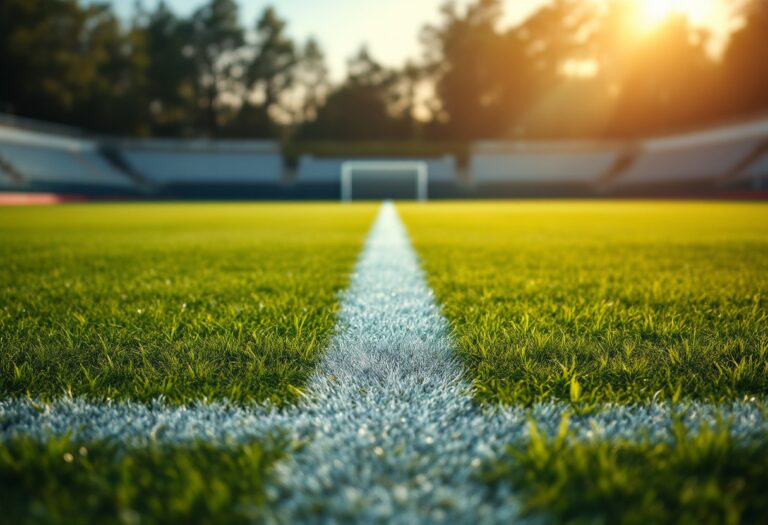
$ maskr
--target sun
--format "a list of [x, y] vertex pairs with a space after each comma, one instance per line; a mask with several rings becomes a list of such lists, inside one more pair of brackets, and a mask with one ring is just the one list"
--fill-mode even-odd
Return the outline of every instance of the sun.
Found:
[[697, 19], [704, 4], [707, 3], [700, 0], [635, 0], [637, 15], [637, 24], [640, 29], [645, 31], [652, 30], [669, 18], [672, 14], [682, 14], [692, 20]]
[[660, 23], [672, 14], [672, 3], [668, 0], [637, 0], [637, 13], [639, 25], [643, 28], [649, 28], [654, 27]]

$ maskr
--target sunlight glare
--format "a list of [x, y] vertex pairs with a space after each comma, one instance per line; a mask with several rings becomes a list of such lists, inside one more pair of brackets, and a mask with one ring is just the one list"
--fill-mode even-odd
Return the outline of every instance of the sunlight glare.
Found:
[[636, 0], [638, 16], [637, 22], [640, 29], [647, 31], [655, 28], [669, 18], [672, 14], [680, 14], [684, 15], [693, 21], [697, 20], [706, 3], [699, 0]]

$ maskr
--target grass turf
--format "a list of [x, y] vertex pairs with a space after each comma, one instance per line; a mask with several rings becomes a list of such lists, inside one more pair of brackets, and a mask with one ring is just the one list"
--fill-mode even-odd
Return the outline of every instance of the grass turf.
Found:
[[511, 202], [403, 205], [399, 207], [438, 298], [452, 326], [458, 350], [482, 401], [528, 404], [557, 398], [585, 405], [601, 402], [643, 402], [651, 399], [724, 401], [745, 396], [766, 396], [768, 388], [768, 206], [759, 204], [642, 202]]
[[259, 521], [265, 500], [264, 483], [273, 465], [295, 446], [282, 436], [274, 436], [263, 441], [219, 447], [203, 442], [175, 445], [154, 444], [147, 447], [126, 449], [109, 442], [82, 443], [66, 438], [53, 438], [43, 443], [27, 438], [15, 439], [0, 446], [0, 524], [92, 524], [229, 523], [253, 523]]
[[268, 400], [281, 404], [293, 399], [310, 373], [334, 326], [338, 294], [343, 290], [376, 211], [376, 206], [225, 204], [110, 204], [0, 210], [0, 395], [49, 399], [66, 394], [97, 399], [115, 398], [145, 401], [161, 396], [175, 404], [205, 398], [247, 403]]
[[680, 423], [676, 428], [674, 437], [670, 442], [656, 443], [642, 438], [637, 441], [578, 441], [570, 439], [566, 419], [558, 436], [549, 438], [540, 433], [531, 422], [531, 440], [523, 446], [509, 446], [505, 456], [484, 466], [482, 477], [492, 485], [502, 482], [509, 483], [521, 493], [525, 514], [546, 516], [552, 523], [571, 524], [664, 524], [731, 525], [764, 523], [768, 510], [765, 488], [768, 484], [768, 441], [735, 442], [724, 421], [695, 433], [688, 431]]

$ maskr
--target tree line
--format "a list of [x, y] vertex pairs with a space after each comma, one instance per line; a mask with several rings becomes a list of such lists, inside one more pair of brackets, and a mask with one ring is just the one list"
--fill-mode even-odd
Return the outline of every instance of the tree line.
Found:
[[554, 0], [515, 26], [502, 26], [502, 0], [476, 0], [462, 10], [449, 2], [442, 8], [438, 23], [424, 28], [421, 40], [423, 55], [398, 68], [385, 67], [363, 47], [349, 61], [345, 80], [331, 83], [322, 47], [316, 40], [298, 41], [290, 35], [287, 22], [270, 6], [249, 26], [243, 26], [236, 0], [210, 0], [186, 17], [179, 16], [161, 2], [152, 10], [139, 9], [130, 21], [120, 21], [109, 5], [71, 0], [4, 0], [0, 6], [0, 111], [86, 128], [98, 132], [139, 136], [286, 138], [301, 140], [472, 140], [485, 138], [628, 137], [668, 132], [768, 111], [768, 0], [745, 0], [741, 9], [743, 23], [733, 31], [721, 57], [714, 58], [708, 50], [710, 35], [680, 15], [671, 16], [647, 33], [636, 30], [636, 2], [616, 0], [603, 6], [584, 0]]

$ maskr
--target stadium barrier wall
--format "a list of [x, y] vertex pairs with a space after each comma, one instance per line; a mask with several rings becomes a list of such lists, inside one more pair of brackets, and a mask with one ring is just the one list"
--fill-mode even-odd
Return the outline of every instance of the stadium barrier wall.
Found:
[[120, 195], [149, 198], [244, 199], [339, 199], [341, 165], [348, 160], [392, 161], [423, 161], [429, 165], [429, 198], [584, 197], [650, 195], [706, 195], [761, 191], [768, 186], [768, 117], [691, 132], [630, 142], [604, 141], [485, 141], [470, 145], [467, 171], [458, 166], [456, 154], [433, 157], [388, 154], [379, 156], [300, 156], [295, 170], [284, 161], [285, 148], [273, 141], [249, 140], [120, 139], [88, 137], [80, 130], [0, 115], [0, 191], [22, 192], [33, 191], [101, 196]]

